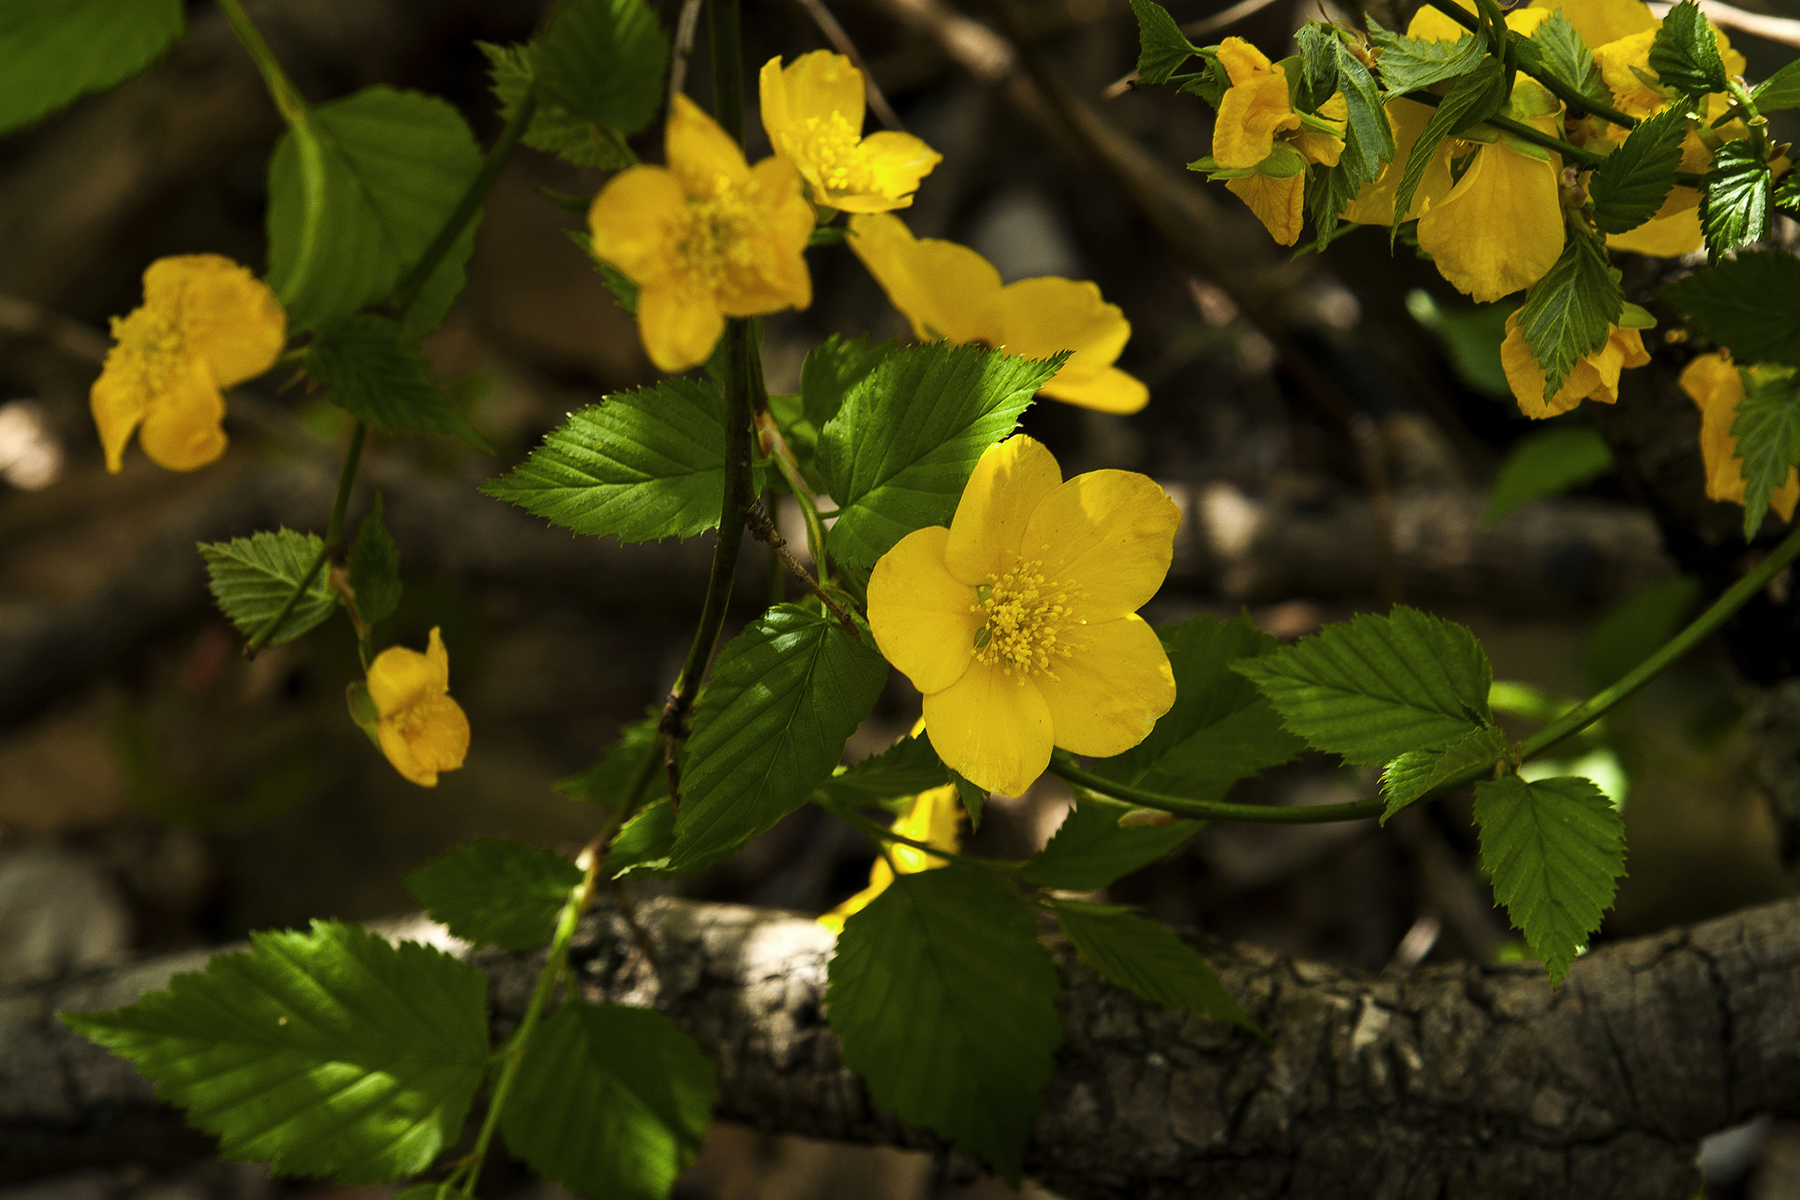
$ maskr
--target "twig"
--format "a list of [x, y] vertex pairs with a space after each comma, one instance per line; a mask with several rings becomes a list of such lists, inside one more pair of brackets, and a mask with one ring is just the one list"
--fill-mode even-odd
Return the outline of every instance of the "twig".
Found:
[[[1199, 37], [1230, 26], [1253, 15], [1272, 4], [1276, 0], [1241, 0], [1224, 10], [1181, 27], [1181, 33], [1190, 38]], [[1112, 99], [1130, 90], [1130, 85], [1138, 79], [1135, 68], [1109, 85], [1101, 94], [1103, 99]]]
[[10, 295], [0, 295], [0, 332], [11, 335], [37, 338], [75, 358], [94, 363], [102, 363], [106, 359], [110, 346], [108, 339], [90, 326], [62, 315], [30, 301]]
[[685, 79], [696, 36], [701, 7], [701, 0], [684, 0], [678, 19], [671, 59], [668, 89], [671, 106], [675, 96], [682, 93], [685, 83]]
[[837, 603], [787, 547], [786, 539], [780, 534], [759, 501], [754, 501], [745, 514], [745, 523], [752, 536], [768, 545], [788, 570], [805, 584], [810, 592], [824, 604], [851, 636], [860, 639], [860, 634], [851, 615]]
[[889, 104], [853, 41], [822, 0], [798, 0], [838, 52], [849, 58], [862, 75], [869, 107], [888, 130], [905, 132], [905, 127]]

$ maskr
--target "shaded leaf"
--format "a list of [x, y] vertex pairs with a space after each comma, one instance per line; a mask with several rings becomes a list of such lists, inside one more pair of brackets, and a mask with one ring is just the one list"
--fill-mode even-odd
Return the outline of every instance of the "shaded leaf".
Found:
[[83, 95], [112, 88], [144, 70], [185, 33], [183, 0], [58, 0], [54, 3], [14, 0], [0, 17], [0, 114], [0, 134], [20, 128], [62, 108]]
[[850, 806], [864, 805], [895, 797], [910, 796], [944, 785], [949, 781], [949, 772], [925, 736], [905, 738], [884, 752], [867, 758], [840, 770], [818, 787], [818, 791], [828, 803]]
[[1528, 435], [1515, 444], [1500, 465], [1480, 521], [1487, 528], [1512, 511], [1535, 500], [1565, 492], [1609, 473], [1615, 465], [1611, 449], [1599, 433], [1589, 426], [1551, 428]]
[[1723, 254], [1755, 241], [1769, 238], [1771, 211], [1771, 172], [1747, 140], [1737, 139], [1726, 143], [1716, 151], [1702, 188], [1700, 217], [1709, 263], [1716, 263]]
[[1686, 115], [1680, 106], [1673, 106], [1641, 122], [1618, 149], [1606, 157], [1593, 172], [1588, 182], [1594, 222], [1602, 232], [1618, 234], [1634, 229], [1656, 215], [1674, 184], [1682, 159], [1682, 145], [1686, 130]]
[[1503, 731], [1490, 725], [1478, 729], [1441, 750], [1408, 751], [1387, 764], [1382, 777], [1382, 790], [1388, 805], [1379, 821], [1383, 825], [1401, 810], [1467, 770], [1489, 766], [1507, 755], [1511, 747]]
[[[531, 148], [557, 155], [576, 165], [605, 170], [620, 170], [636, 163], [636, 158], [615, 132], [569, 112], [559, 104], [540, 96], [522, 141]], [[476, 45], [488, 59], [493, 91], [500, 104], [500, 118], [510, 123], [533, 80], [535, 72], [535, 47], [531, 45], [500, 46], [477, 41]]]
[[1726, 91], [1726, 72], [1713, 27], [1694, 0], [1681, 0], [1663, 18], [1650, 49], [1649, 64], [1659, 81], [1691, 97]]
[[1454, 40], [1433, 41], [1388, 31], [1371, 17], [1365, 17], [1376, 52], [1376, 60], [1385, 96], [1390, 99], [1466, 74], [1488, 53], [1489, 41], [1485, 30]]
[[550, 940], [558, 915], [572, 891], [582, 881], [582, 871], [564, 856], [505, 839], [480, 838], [406, 875], [406, 887], [425, 910], [460, 939], [520, 953], [536, 950]]
[[1552, 400], [1578, 361], [1603, 347], [1623, 312], [1624, 302], [1618, 273], [1611, 268], [1604, 245], [1578, 224], [1572, 224], [1563, 251], [1548, 272], [1529, 288], [1524, 304], [1518, 312], [1517, 326], [1545, 375], [1544, 400]]
[[373, 314], [358, 314], [322, 327], [307, 350], [306, 369], [326, 388], [330, 399], [376, 430], [389, 433], [410, 432], [439, 433], [459, 437], [482, 451], [491, 451], [433, 379], [415, 341], [405, 337], [395, 321]]
[[605, 130], [634, 133], [646, 127], [662, 105], [670, 46], [653, 10], [642, 0], [565, 0], [533, 51], [533, 63], [543, 99], [552, 109]]
[[392, 615], [402, 596], [397, 547], [383, 525], [384, 505], [382, 497], [378, 492], [372, 511], [362, 519], [347, 558], [348, 579], [355, 599], [356, 611], [364, 622], [373, 625]]
[[[201, 544], [198, 548], [207, 565], [212, 593], [221, 610], [244, 637], [253, 637], [274, 619], [323, 549], [322, 538], [281, 529], [221, 543]], [[294, 640], [326, 620], [335, 609], [336, 599], [329, 590], [326, 570], [320, 569], [276, 632], [263, 643], [271, 647]]]
[[1051, 839], [1020, 871], [1020, 880], [1037, 887], [1074, 892], [1095, 892], [1167, 855], [1183, 845], [1204, 827], [1205, 822], [1179, 819], [1157, 826], [1121, 826], [1118, 819], [1133, 810], [1132, 806], [1079, 790], [1075, 802]]
[[609, 747], [598, 760], [580, 774], [558, 780], [553, 786], [559, 794], [578, 801], [606, 806], [624, 802], [649, 756], [653, 756], [657, 764], [650, 779], [648, 795], [667, 795], [666, 777], [661, 768], [660, 711], [621, 729], [620, 739]]
[[1184, 62], [1198, 53], [1163, 6], [1152, 0], [1129, 0], [1139, 27], [1140, 51], [1136, 69], [1139, 83], [1146, 86], [1165, 85]]
[[1800, 260], [1788, 252], [1744, 250], [1733, 259], [1724, 260], [1664, 286], [1659, 293], [1707, 338], [1729, 349], [1739, 363], [1773, 362], [1800, 367]]
[[1763, 523], [1773, 494], [1787, 483], [1794, 468], [1800, 464], [1800, 390], [1793, 369], [1774, 365], [1739, 369], [1746, 388], [1731, 429], [1746, 486], [1744, 522], [1745, 541], [1753, 539]]
[[1153, 1003], [1233, 1023], [1269, 1042], [1268, 1034], [1244, 1011], [1203, 958], [1173, 932], [1129, 907], [1060, 899], [1054, 903], [1058, 924], [1083, 961], [1114, 983]]

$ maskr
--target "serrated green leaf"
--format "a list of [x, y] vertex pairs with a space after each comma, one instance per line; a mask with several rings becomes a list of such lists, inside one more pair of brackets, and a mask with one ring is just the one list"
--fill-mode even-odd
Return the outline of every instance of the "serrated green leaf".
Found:
[[1136, 68], [1139, 83], [1146, 86], [1166, 85], [1182, 64], [1198, 53], [1163, 6], [1152, 0], [1129, 0], [1139, 28], [1140, 52]]
[[1615, 464], [1608, 443], [1592, 428], [1579, 426], [1544, 430], [1526, 436], [1514, 445], [1500, 465], [1480, 520], [1483, 527], [1489, 527], [1510, 512], [1530, 502], [1583, 485], [1610, 472]]
[[1800, 388], [1792, 369], [1773, 365], [1739, 369], [1745, 385], [1745, 395], [1739, 402], [1731, 430], [1746, 486], [1744, 528], [1746, 541], [1753, 539], [1763, 523], [1773, 494], [1786, 484], [1800, 460]]
[[1389, 100], [1459, 76], [1471, 70], [1488, 52], [1488, 38], [1484, 30], [1457, 39], [1433, 41], [1388, 31], [1371, 17], [1366, 18], [1384, 93]]
[[[726, 410], [723, 397], [709, 383], [672, 378], [653, 387], [607, 396], [601, 404], [578, 410], [515, 470], [482, 485], [483, 494], [519, 505], [535, 515], [581, 534], [618, 537], [623, 542], [692, 537], [718, 527], [725, 485]], [[752, 487], [761, 490], [759, 471]]]
[[1334, 624], [1272, 655], [1233, 662], [1231, 668], [1254, 682], [1284, 718], [1286, 728], [1306, 739], [1312, 747], [1338, 754], [1355, 765], [1381, 765], [1406, 752], [1443, 747], [1492, 721], [1487, 698], [1493, 674], [1480, 642], [1465, 627], [1397, 604], [1389, 616], [1363, 614], [1347, 623]]
[[[540, 97], [522, 141], [529, 147], [557, 155], [576, 165], [603, 170], [620, 170], [635, 164], [636, 159], [617, 133], [574, 115], [556, 103]], [[477, 41], [476, 45], [488, 59], [493, 92], [500, 105], [502, 121], [511, 121], [532, 83], [535, 70], [533, 45], [500, 46]]]
[[668, 798], [666, 780], [657, 784], [661, 797], [646, 806], [623, 827], [614, 842], [605, 862], [606, 873], [615, 878], [637, 875], [671, 878], [700, 873], [731, 858], [739, 847], [729, 844], [674, 866], [672, 858], [676, 836], [675, 814]]
[[365, 313], [337, 320], [320, 328], [307, 351], [305, 368], [325, 388], [331, 400], [377, 431], [390, 433], [411, 432], [438, 433], [457, 437], [486, 452], [491, 450], [433, 379], [415, 341], [404, 336], [400, 326], [387, 317]]
[[1015, 1188], [1019, 1183], [1025, 1142], [1051, 1076], [1062, 1032], [1055, 1006], [1059, 983], [1051, 958], [1037, 938], [1037, 917], [1012, 886], [985, 871], [953, 863], [941, 869], [900, 875], [868, 907], [848, 917], [830, 965], [826, 1007], [830, 1027], [841, 1038], [843, 1063], [862, 1076], [874, 1101], [912, 1124], [923, 1126], [977, 1154]]
[[250, 952], [216, 955], [202, 972], [174, 976], [166, 990], [146, 994], [134, 1005], [108, 1013], [62, 1014], [74, 1030], [129, 1060], [156, 1085], [159, 1098], [185, 1109], [192, 1125], [219, 1137], [224, 1158], [271, 1162], [277, 1173], [332, 1176], [345, 1183], [388, 1183], [420, 1173], [457, 1139], [488, 1059], [487, 982], [480, 970], [439, 951], [406, 941], [395, 947], [370, 932], [339, 923], [315, 921], [310, 934], [291, 931], [252, 934]]
[[864, 759], [834, 774], [816, 789], [826, 802], [846, 806], [859, 806], [895, 797], [910, 796], [949, 783], [949, 772], [925, 736], [905, 738], [884, 752]]
[[582, 878], [582, 871], [562, 855], [505, 839], [480, 838], [406, 875], [405, 885], [422, 907], [457, 937], [519, 953], [533, 951], [548, 942], [561, 909]]
[[1337, 28], [1328, 22], [1308, 20], [1296, 31], [1294, 37], [1298, 54], [1299, 68], [1298, 73], [1289, 66], [1283, 68], [1288, 78], [1292, 104], [1298, 111], [1315, 112], [1334, 93], [1338, 91], [1338, 45], [1341, 41]]
[[60, 0], [54, 3], [13, 0], [0, 18], [0, 134], [16, 130], [64, 107], [83, 95], [108, 89], [143, 71], [185, 33], [183, 0]]
[[1800, 367], [1800, 260], [1788, 252], [1747, 250], [1664, 286], [1659, 293], [1708, 339], [1729, 349], [1738, 362], [1773, 362]]
[[692, 734], [683, 747], [677, 840], [671, 866], [686, 870], [705, 857], [742, 845], [801, 805], [831, 774], [851, 734], [870, 712], [887, 676], [887, 666], [866, 629], [855, 638], [834, 619], [790, 603], [772, 607], [727, 643], [695, 710]]
[[1603, 232], [1616, 234], [1635, 229], [1657, 213], [1672, 188], [1682, 160], [1682, 145], [1686, 129], [1686, 115], [1678, 105], [1644, 120], [1629, 135], [1623, 144], [1596, 167], [1587, 183], [1595, 225]]
[[1348, 49], [1334, 31], [1329, 31], [1328, 48], [1335, 61], [1331, 85], [1342, 94], [1346, 103], [1345, 145], [1337, 165], [1311, 173], [1307, 185], [1306, 208], [1315, 225], [1317, 249], [1323, 250], [1332, 238], [1342, 213], [1366, 183], [1374, 181], [1396, 150], [1380, 90], [1364, 65]]
[[[557, 780], [553, 785], [555, 791], [573, 800], [606, 806], [624, 802], [641, 771], [647, 756], [655, 755], [660, 765], [660, 713], [654, 713], [641, 721], [622, 727], [619, 738], [590, 766], [578, 775]], [[667, 795], [666, 783], [656, 778], [665, 774], [659, 768], [651, 779], [647, 795]]]
[[1542, 22], [1528, 39], [1515, 40], [1519, 65], [1524, 69], [1548, 73], [1598, 106], [1611, 107], [1612, 95], [1585, 41], [1559, 9]]
[[801, 395], [805, 419], [820, 430], [838, 413], [852, 388], [866, 378], [885, 357], [894, 351], [896, 343], [889, 341], [870, 345], [865, 334], [849, 340], [833, 334], [807, 354], [801, 369]]
[[1054, 904], [1058, 923], [1082, 960], [1112, 982], [1151, 1002], [1236, 1024], [1267, 1042], [1269, 1037], [1228, 992], [1208, 962], [1170, 930], [1129, 907], [1061, 899]]
[[1674, 635], [1697, 606], [1702, 594], [1700, 582], [1691, 576], [1677, 574], [1650, 585], [1622, 601], [1597, 622], [1585, 639], [1582, 658], [1584, 688], [1590, 695], [1611, 686], [1646, 659]]
[[1782, 67], [1752, 91], [1752, 98], [1761, 113], [1800, 108], [1800, 58]]
[[1460, 77], [1434, 110], [1410, 150], [1395, 197], [1396, 233], [1429, 164], [1444, 139], [1499, 112], [1506, 102], [1506, 78], [1500, 59], [1486, 57]]
[[1681, 0], [1663, 18], [1650, 49], [1649, 64], [1660, 82], [1693, 98], [1726, 90], [1726, 72], [1713, 27], [1694, 0]]
[[[322, 540], [315, 535], [298, 533], [284, 528], [222, 543], [202, 544], [198, 548], [207, 565], [212, 593], [220, 608], [244, 637], [253, 637], [277, 615], [322, 550]], [[320, 569], [276, 632], [262, 643], [273, 647], [294, 640], [329, 618], [337, 601], [330, 591], [325, 570]]]
[[1723, 254], [1755, 241], [1769, 238], [1771, 210], [1771, 172], [1746, 139], [1728, 141], [1716, 151], [1702, 189], [1700, 217], [1709, 263], [1716, 263]]
[[1545, 374], [1544, 400], [1552, 399], [1581, 358], [1602, 348], [1623, 311], [1624, 301], [1618, 274], [1611, 267], [1603, 243], [1578, 224], [1571, 224], [1562, 253], [1547, 273], [1532, 285], [1518, 314], [1517, 326]]
[[949, 770], [950, 783], [957, 789], [958, 797], [965, 810], [969, 815], [972, 829], [979, 829], [982, 817], [989, 793], [954, 770]]
[[1456, 776], [1472, 768], [1488, 766], [1506, 756], [1510, 747], [1504, 732], [1495, 726], [1484, 726], [1441, 750], [1410, 751], [1397, 757], [1385, 767], [1381, 783], [1387, 806], [1380, 820], [1383, 825], [1399, 811]]
[[1528, 783], [1517, 776], [1476, 784], [1474, 812], [1479, 831], [1481, 868], [1492, 882], [1496, 899], [1505, 906], [1515, 928], [1523, 932], [1534, 955], [1545, 963], [1553, 987], [1560, 986], [1568, 968], [1613, 902], [1617, 878], [1624, 874], [1624, 827], [1609, 799], [1589, 779], [1560, 777]]
[[1158, 826], [1120, 826], [1119, 819], [1132, 810], [1132, 806], [1084, 792], [1078, 792], [1076, 802], [1046, 845], [1021, 868], [1020, 879], [1033, 886], [1064, 891], [1095, 892], [1173, 852], [1204, 828], [1205, 822], [1179, 819]]
[[830, 554], [840, 562], [866, 569], [909, 532], [935, 524], [948, 524], [967, 480], [984, 450], [1011, 433], [1038, 388], [1059, 369], [1064, 356], [1042, 361], [1028, 360], [970, 345], [936, 342], [894, 350], [849, 390], [841, 409], [821, 429], [817, 464], [841, 511], [829, 534]]
[[357, 535], [347, 557], [348, 580], [354, 596], [357, 613], [365, 623], [373, 625], [392, 615], [402, 596], [402, 586], [399, 576], [398, 549], [383, 525], [384, 501], [378, 492], [372, 511], [359, 522]]
[[608, 130], [631, 134], [645, 128], [662, 105], [670, 46], [653, 10], [642, 0], [565, 0], [535, 48], [533, 62], [543, 100], [566, 115]]
[[[336, 318], [348, 316], [383, 300], [437, 236], [481, 166], [481, 154], [465, 121], [447, 102], [432, 96], [377, 86], [309, 110], [305, 132], [283, 134], [269, 165], [269, 281], [286, 308], [290, 332], [308, 331]], [[473, 222], [432, 275], [407, 317], [405, 333], [415, 337], [435, 327], [463, 285], [465, 264], [473, 246]], [[308, 135], [318, 144], [323, 192], [310, 200], [301, 169], [301, 143]], [[323, 205], [315, 221], [306, 219], [312, 199]]]
[[618, 1200], [665, 1200], [677, 1176], [694, 1160], [711, 1120], [717, 1078], [698, 1044], [663, 1014], [648, 1009], [569, 1000], [544, 1022], [530, 1043], [502, 1117], [501, 1129], [509, 1150], [539, 1173], [580, 1195]]

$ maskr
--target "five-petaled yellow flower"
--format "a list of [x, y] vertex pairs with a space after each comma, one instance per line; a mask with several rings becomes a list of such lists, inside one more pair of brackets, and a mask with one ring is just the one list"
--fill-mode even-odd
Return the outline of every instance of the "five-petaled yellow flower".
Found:
[[[955, 784], [929, 790], [914, 797], [908, 812], [891, 826], [893, 833], [948, 851], [959, 850], [961, 809]], [[864, 889], [819, 918], [819, 923], [836, 932], [841, 932], [845, 921], [852, 915], [866, 907], [892, 883], [894, 876], [887, 857], [879, 857], [871, 868], [869, 883]], [[896, 841], [887, 848], [894, 867], [903, 875], [946, 866], [948, 860]]]
[[726, 317], [748, 317], [811, 304], [811, 281], [803, 255], [814, 225], [814, 212], [802, 194], [799, 175], [789, 162], [773, 155], [751, 167], [733, 139], [691, 100], [677, 94], [665, 126], [667, 166], [638, 165], [618, 174], [597, 194], [588, 216], [594, 252], [639, 285], [638, 314], [642, 342], [651, 360], [661, 371], [678, 372], [706, 362], [723, 331]]
[[[1706, 493], [1709, 499], [1745, 505], [1747, 487], [1732, 430], [1745, 389], [1738, 367], [1723, 350], [1695, 357], [1682, 372], [1678, 383], [1702, 413], [1700, 445], [1707, 478]], [[1786, 482], [1772, 494], [1769, 506], [1785, 520], [1791, 520], [1800, 497], [1800, 471], [1791, 468]]]
[[286, 314], [271, 290], [244, 268], [220, 256], [208, 254], [160, 258], [144, 272], [144, 304], [111, 324], [115, 343], [90, 394], [91, 411], [99, 431], [109, 472], [120, 472], [124, 448], [141, 423], [143, 450], [155, 463], [172, 470], [191, 470], [215, 461], [226, 449], [224, 389], [263, 374], [274, 364], [286, 342]]
[[822, 50], [803, 55], [784, 69], [778, 56], [765, 63], [759, 77], [763, 125], [777, 154], [792, 163], [809, 185], [816, 204], [854, 213], [883, 212], [910, 206], [921, 181], [943, 158], [922, 140], [905, 132], [881, 131], [862, 137], [865, 109], [864, 78], [848, 57]]
[[850, 246], [923, 341], [941, 337], [955, 343], [977, 342], [1028, 358], [1046, 358], [1066, 350], [1072, 355], [1041, 391], [1046, 396], [1105, 412], [1130, 413], [1142, 410], [1149, 398], [1144, 383], [1113, 365], [1130, 337], [1131, 327], [1118, 307], [1104, 301], [1096, 284], [1057, 277], [1026, 279], [1003, 286], [997, 269], [973, 249], [944, 240], [916, 238], [898, 218], [886, 213], [853, 216], [849, 224]]
[[1218, 170], [1252, 172], [1227, 179], [1226, 188], [1245, 202], [1279, 244], [1294, 245], [1302, 229], [1306, 164], [1338, 165], [1343, 149], [1347, 105], [1341, 93], [1331, 96], [1310, 119], [1293, 109], [1284, 68], [1241, 37], [1227, 37], [1218, 47], [1218, 60], [1232, 83], [1221, 99], [1214, 127], [1212, 160]]
[[1138, 745], [1176, 699], [1171, 666], [1156, 634], [1135, 612], [1157, 592], [1169, 568], [1180, 511], [1156, 483], [1141, 474], [1103, 469], [1063, 481], [1057, 461], [1041, 444], [1021, 434], [988, 450], [976, 466], [949, 527], [933, 526], [910, 533], [877, 562], [868, 585], [868, 616], [879, 649], [923, 694], [923, 719], [932, 745], [945, 763], [985, 790], [1020, 796], [1049, 764], [1053, 747], [1104, 758]]
[[1576, 363], [1551, 401], [1544, 400], [1547, 378], [1518, 324], [1518, 311], [1507, 318], [1501, 352], [1502, 364], [1509, 384], [1522, 413], [1530, 418], [1544, 419], [1570, 411], [1586, 399], [1608, 404], [1616, 403], [1621, 370], [1647, 365], [1651, 360], [1643, 346], [1639, 329], [1613, 326], [1605, 344]]
[[432, 628], [426, 654], [403, 647], [391, 647], [377, 656], [367, 671], [367, 688], [377, 714], [377, 735], [382, 752], [404, 778], [423, 787], [436, 787], [439, 773], [462, 767], [470, 741], [470, 726], [462, 708], [449, 695], [448, 657], [438, 628]]

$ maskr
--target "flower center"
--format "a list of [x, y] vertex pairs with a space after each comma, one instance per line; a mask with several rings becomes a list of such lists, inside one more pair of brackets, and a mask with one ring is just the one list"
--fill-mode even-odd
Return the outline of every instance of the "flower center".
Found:
[[1019, 673], [1022, 677], [1038, 671], [1056, 679], [1051, 663], [1055, 657], [1067, 657], [1072, 651], [1062, 640], [1062, 632], [1076, 621], [1069, 615], [1074, 592], [1044, 577], [1038, 561], [1021, 561], [1003, 574], [989, 574], [987, 583], [976, 586], [976, 602], [970, 609], [984, 616], [984, 624], [976, 631], [973, 641], [976, 660], [988, 665], [999, 665], [1005, 674]]
[[791, 158], [813, 164], [819, 186], [831, 193], [863, 193], [875, 191], [873, 174], [861, 149], [861, 134], [841, 113], [834, 111], [827, 117], [810, 117], [801, 122], [789, 153]]
[[112, 318], [111, 331], [114, 339], [126, 353], [141, 375], [142, 385], [152, 394], [163, 392], [174, 382], [185, 360], [186, 350], [181, 308], [177, 304], [165, 306], [142, 306], [124, 318]]
[[676, 255], [685, 273], [717, 286], [728, 274], [753, 265], [753, 254], [749, 239], [754, 219], [753, 210], [740, 186], [721, 175], [708, 195], [690, 198], [685, 209], [676, 219], [674, 234]]

